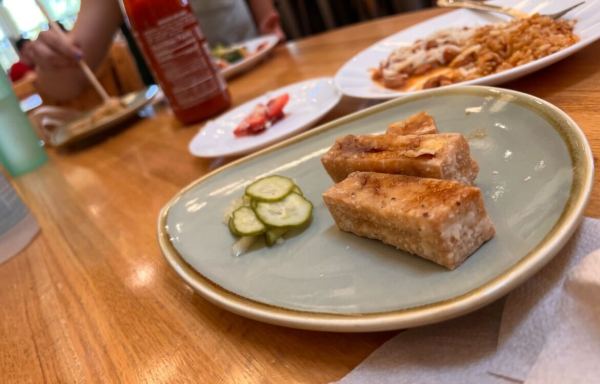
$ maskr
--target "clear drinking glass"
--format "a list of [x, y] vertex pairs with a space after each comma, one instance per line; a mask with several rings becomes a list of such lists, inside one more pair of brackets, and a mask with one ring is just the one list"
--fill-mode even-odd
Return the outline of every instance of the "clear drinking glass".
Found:
[[43, 143], [35, 133], [27, 117], [20, 108], [19, 103], [15, 95], [4, 71], [0, 70], [0, 161], [12, 176], [16, 176], [30, 171], [38, 167], [47, 161], [47, 156], [43, 149]]
[[7, 179], [0, 172], [0, 264], [26, 247], [39, 231], [38, 224], [27, 208], [20, 199]]

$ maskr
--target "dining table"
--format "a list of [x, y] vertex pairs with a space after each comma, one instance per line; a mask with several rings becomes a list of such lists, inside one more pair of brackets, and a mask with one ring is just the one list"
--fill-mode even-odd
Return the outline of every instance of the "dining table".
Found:
[[[194, 292], [163, 259], [157, 240], [157, 221], [160, 209], [185, 186], [235, 158], [198, 159], [188, 152], [188, 144], [202, 125], [182, 126], [166, 105], [159, 104], [141, 119], [70, 149], [48, 149], [49, 162], [35, 171], [11, 180], [39, 223], [41, 232], [24, 251], [0, 266], [0, 380], [5, 383], [110, 383], [325, 383], [339, 380], [397, 332], [353, 333], [332, 333], [292, 329], [259, 322], [225, 311]], [[234, 106], [290, 83], [315, 77], [332, 76], [351, 57], [378, 40], [448, 10], [428, 9], [364, 22], [280, 44], [264, 62], [228, 82]], [[597, 160], [600, 145], [600, 41], [565, 59], [520, 79], [500, 86], [538, 96], [558, 106], [572, 117], [585, 133]], [[346, 97], [322, 119], [323, 123], [373, 105], [375, 102]], [[600, 176], [596, 170], [594, 187], [585, 215], [600, 218]]]

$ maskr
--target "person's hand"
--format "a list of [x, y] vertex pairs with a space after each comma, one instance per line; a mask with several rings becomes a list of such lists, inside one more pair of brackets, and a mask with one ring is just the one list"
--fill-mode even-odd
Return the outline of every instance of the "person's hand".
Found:
[[263, 19], [259, 21], [259, 30], [261, 34], [275, 34], [279, 39], [279, 41], [285, 41], [285, 35], [281, 27], [280, 18], [277, 12], [273, 10], [266, 15], [265, 15]]
[[83, 57], [83, 52], [72, 39], [69, 35], [52, 29], [44, 31], [39, 34], [37, 39], [30, 44], [30, 55], [36, 67], [48, 69], [58, 69], [76, 66], [78, 61]]
[[280, 23], [280, 17], [274, 5], [273, 0], [249, 0], [249, 4], [260, 34], [274, 34], [279, 38], [279, 42], [285, 40], [285, 36]]

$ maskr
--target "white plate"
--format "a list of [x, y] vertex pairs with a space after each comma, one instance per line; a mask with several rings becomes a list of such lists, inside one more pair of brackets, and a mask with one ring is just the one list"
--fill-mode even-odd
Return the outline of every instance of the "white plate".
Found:
[[[228, 79], [249, 69], [256, 65], [277, 45], [279, 38], [275, 35], [266, 35], [238, 44], [233, 45], [235, 46], [245, 46], [249, 54], [246, 58], [228, 66], [221, 71], [222, 75], [227, 79]], [[258, 47], [265, 43], [265, 46], [259, 51]]]
[[[56, 147], [66, 146], [121, 125], [131, 119], [139, 113], [141, 109], [150, 103], [159, 92], [160, 88], [154, 84], [137, 92], [133, 92], [120, 97], [121, 101], [126, 106], [122, 110], [116, 113], [105, 117], [92, 124], [84, 126], [78, 126], [79, 119], [86, 118], [92, 112], [76, 113], [72, 110], [58, 107], [42, 108], [39, 109], [40, 114], [36, 116], [38, 126], [47, 131], [47, 144]], [[71, 116], [66, 123], [61, 122], [60, 116]], [[45, 128], [44, 117], [48, 118], [49, 126]], [[55, 127], [50, 130], [50, 125]]]
[[[506, 21], [507, 17], [494, 14], [461, 9], [433, 18], [381, 40], [358, 54], [342, 66], [335, 76], [335, 83], [345, 95], [361, 98], [372, 99], [389, 99], [421, 91], [405, 92], [394, 91], [386, 89], [374, 83], [371, 79], [369, 70], [378, 66], [381, 60], [385, 59], [391, 51], [400, 46], [412, 44], [415, 40], [426, 37], [438, 30], [451, 27], [466, 26], [478, 26], [495, 22]], [[600, 38], [600, 0], [587, 0], [585, 4], [567, 14], [565, 18], [576, 19], [575, 32], [581, 40], [574, 45], [538, 60], [495, 74], [460, 83], [461, 85], [476, 84], [494, 85], [509, 81], [536, 71], [571, 55]], [[538, 12], [542, 14], [548, 14], [565, 8], [578, 2], [580, 0], [557, 1], [529, 0], [509, 0], [492, 2], [508, 6], [513, 6], [529, 13]]]
[[[341, 95], [334, 85], [332, 78], [316, 78], [297, 83], [269, 92], [246, 103], [205, 124], [189, 144], [189, 151], [194, 155], [200, 157], [216, 157], [240, 155], [250, 152], [290, 136], [311, 126], [338, 104]], [[282, 94], [289, 93], [290, 100], [284, 110], [286, 114], [284, 118], [260, 134], [252, 136], [240, 137], [235, 137], [233, 132], [236, 127], [252, 110], [259, 103], [265, 103], [271, 98]]]

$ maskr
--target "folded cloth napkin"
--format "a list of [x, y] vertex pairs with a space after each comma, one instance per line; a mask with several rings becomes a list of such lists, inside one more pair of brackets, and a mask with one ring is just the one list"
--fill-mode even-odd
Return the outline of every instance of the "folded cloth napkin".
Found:
[[338, 383], [342, 384], [365, 383], [423, 384], [436, 383], [460, 384], [515, 383], [537, 384], [600, 383], [600, 220], [586, 218], [574, 236], [552, 261], [537, 274], [505, 298], [469, 315], [439, 324], [404, 331], [393, 337]]

